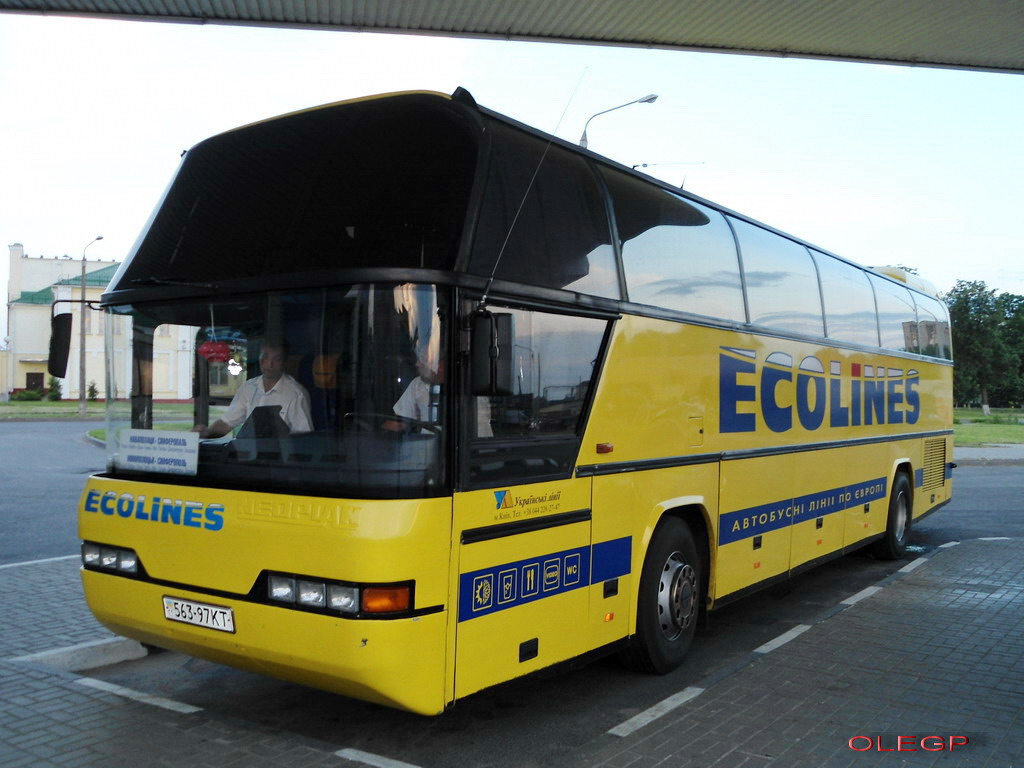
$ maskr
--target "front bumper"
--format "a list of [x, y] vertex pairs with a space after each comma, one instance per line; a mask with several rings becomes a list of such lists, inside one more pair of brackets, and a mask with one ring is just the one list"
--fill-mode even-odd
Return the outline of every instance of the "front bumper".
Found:
[[[356, 698], [427, 715], [440, 713], [445, 707], [447, 612], [390, 620], [360, 620], [314, 614], [271, 605], [226, 598], [83, 569], [82, 578], [87, 603], [100, 622], [116, 633], [149, 644]], [[164, 595], [233, 609], [235, 633], [227, 633], [165, 619], [162, 599]]]

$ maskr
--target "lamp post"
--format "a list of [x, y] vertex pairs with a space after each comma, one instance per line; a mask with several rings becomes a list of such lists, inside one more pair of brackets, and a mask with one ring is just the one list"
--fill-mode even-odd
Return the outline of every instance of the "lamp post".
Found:
[[591, 120], [598, 116], [633, 104], [642, 103], [653, 103], [658, 98], [658, 94], [650, 94], [618, 106], [596, 113], [589, 118], [585, 124], [583, 132], [579, 141], [579, 145], [583, 148], [588, 148], [587, 128]]
[[79, 417], [85, 417], [86, 413], [86, 344], [85, 321], [87, 306], [85, 302], [86, 298], [86, 250], [95, 242], [103, 239], [103, 235], [98, 235], [83, 247], [81, 267], [81, 298], [82, 302], [80, 316], [80, 349], [79, 372]]

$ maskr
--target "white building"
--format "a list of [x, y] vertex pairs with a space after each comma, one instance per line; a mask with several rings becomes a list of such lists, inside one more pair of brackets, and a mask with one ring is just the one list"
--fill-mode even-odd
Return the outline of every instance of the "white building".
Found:
[[[6, 349], [0, 353], [0, 400], [7, 400], [12, 393], [26, 389], [47, 390], [51, 308], [55, 299], [70, 300], [56, 305], [55, 313], [72, 313], [72, 339], [66, 378], [60, 380], [63, 399], [78, 400], [80, 390], [80, 332], [83, 313], [81, 279], [82, 260], [63, 257], [31, 257], [26, 255], [22, 243], [9, 245], [10, 268], [7, 297], [7, 326]], [[194, 341], [184, 329], [166, 326], [158, 329], [154, 352], [154, 400], [185, 400], [190, 398]], [[104, 314], [97, 310], [85, 309], [86, 371], [84, 385], [87, 392], [90, 383], [94, 383], [101, 399], [105, 397], [105, 367]], [[86, 299], [98, 302], [120, 264], [112, 260], [86, 260]]]

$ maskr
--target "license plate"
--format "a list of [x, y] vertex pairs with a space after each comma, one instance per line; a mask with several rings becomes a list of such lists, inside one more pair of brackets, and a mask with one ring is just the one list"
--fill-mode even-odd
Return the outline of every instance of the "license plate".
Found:
[[233, 612], [232, 608], [204, 604], [171, 597], [163, 596], [163, 604], [165, 617], [170, 620], [230, 633], [235, 633]]

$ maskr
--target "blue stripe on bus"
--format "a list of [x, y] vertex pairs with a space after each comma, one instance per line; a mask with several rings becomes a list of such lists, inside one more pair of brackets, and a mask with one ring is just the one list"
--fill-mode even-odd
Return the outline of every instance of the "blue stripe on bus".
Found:
[[593, 546], [592, 568], [591, 583], [599, 583], [628, 574], [631, 570], [632, 546], [631, 537], [624, 537], [619, 539], [598, 543]]
[[770, 503], [726, 513], [721, 516], [719, 532], [719, 545], [731, 543], [813, 519], [821, 517], [887, 497], [887, 478], [879, 478], [852, 485], [840, 487], [790, 499], [785, 499]]
[[631, 566], [631, 536], [620, 539], [556, 552], [460, 574], [459, 605], [459, 621], [465, 621], [540, 600], [628, 574]]

